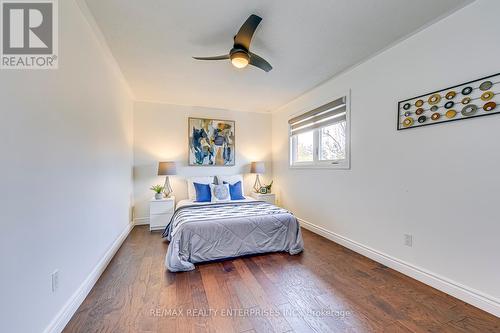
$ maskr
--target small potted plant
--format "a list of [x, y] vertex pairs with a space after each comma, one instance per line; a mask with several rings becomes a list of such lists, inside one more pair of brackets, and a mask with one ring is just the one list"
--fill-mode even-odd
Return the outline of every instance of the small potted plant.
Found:
[[270, 194], [272, 189], [273, 181], [270, 181], [272, 182], [268, 185], [264, 185], [260, 187], [259, 192], [261, 194]]
[[163, 193], [164, 187], [160, 185], [154, 185], [149, 189], [155, 192], [155, 199], [157, 200], [161, 200], [163, 197]]

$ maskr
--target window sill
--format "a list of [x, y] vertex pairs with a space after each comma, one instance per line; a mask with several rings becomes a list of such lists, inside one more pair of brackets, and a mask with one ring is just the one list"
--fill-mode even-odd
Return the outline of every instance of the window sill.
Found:
[[326, 164], [301, 164], [289, 165], [290, 170], [291, 169], [331, 169], [336, 170], [334, 169], [341, 170], [350, 170], [350, 166], [348, 163], [344, 163], [334, 164], [324, 163]]

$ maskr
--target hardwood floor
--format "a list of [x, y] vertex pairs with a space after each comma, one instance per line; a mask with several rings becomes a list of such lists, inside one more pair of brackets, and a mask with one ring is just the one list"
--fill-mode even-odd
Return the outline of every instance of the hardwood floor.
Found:
[[95, 286], [66, 327], [65, 332], [254, 332], [500, 332], [500, 319], [377, 263], [326, 239], [303, 229], [305, 252], [295, 257], [281, 252], [199, 265], [193, 272], [171, 273], [165, 270], [164, 261], [167, 245], [161, 241], [159, 233], [150, 233], [146, 226], [136, 226]]

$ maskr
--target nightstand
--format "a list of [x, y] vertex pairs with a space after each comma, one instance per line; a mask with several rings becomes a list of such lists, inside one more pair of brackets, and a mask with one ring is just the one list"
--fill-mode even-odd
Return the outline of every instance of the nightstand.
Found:
[[263, 194], [252, 192], [251, 195], [254, 199], [267, 202], [274, 205], [276, 204], [276, 197], [274, 193]]
[[161, 230], [165, 228], [173, 215], [175, 207], [175, 197], [171, 196], [171, 197], [160, 199], [162, 200], [150, 199], [150, 214], [149, 218], [150, 226], [150, 231], [157, 230]]

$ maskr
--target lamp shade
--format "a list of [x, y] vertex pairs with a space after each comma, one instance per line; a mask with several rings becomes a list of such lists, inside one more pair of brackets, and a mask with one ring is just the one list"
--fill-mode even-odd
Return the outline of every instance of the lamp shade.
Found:
[[176, 175], [176, 163], [174, 162], [159, 162], [158, 167], [158, 174], [159, 176], [164, 175]]
[[264, 162], [252, 162], [251, 164], [250, 173], [261, 174], [265, 173], [265, 166]]

